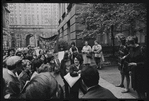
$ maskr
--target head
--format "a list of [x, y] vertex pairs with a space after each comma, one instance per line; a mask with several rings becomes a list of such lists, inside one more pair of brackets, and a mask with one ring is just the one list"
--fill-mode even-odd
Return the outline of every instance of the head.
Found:
[[82, 68], [81, 73], [81, 77], [84, 83], [87, 87], [92, 87], [90, 86], [98, 85], [99, 79], [99, 74], [97, 69], [95, 66], [87, 65], [86, 65]]
[[43, 63], [42, 60], [38, 59], [34, 59], [36, 60], [33, 60], [31, 65], [33, 66], [31, 67], [33, 72], [36, 71], [38, 71], [39, 68], [42, 64]]
[[85, 41], [85, 45], [87, 46], [88, 45], [88, 41]]
[[15, 52], [15, 50], [13, 49], [9, 49], [8, 52], [9, 57], [10, 56], [14, 56]]
[[55, 63], [54, 62], [54, 56], [51, 54], [47, 54], [47, 62], [51, 64]]
[[75, 42], [72, 42], [71, 45], [71, 47], [74, 47], [75, 46]]
[[25, 99], [52, 99], [59, 98], [59, 86], [57, 82], [53, 76], [48, 72], [43, 72], [45, 73], [41, 73], [32, 78], [28, 84], [26, 86], [23, 92], [22, 91], [22, 95], [23, 95], [25, 96], [21, 96]]
[[42, 51], [41, 49], [39, 52], [40, 55], [43, 55], [44, 53], [43, 49]]
[[98, 44], [97, 40], [95, 40], [94, 43], [96, 46]]
[[31, 71], [31, 61], [30, 61], [26, 59], [22, 61], [23, 63], [24, 70], [25, 69], [27, 69]]
[[6, 60], [6, 65], [9, 70], [16, 72], [19, 70], [22, 70], [23, 69], [22, 62], [22, 58], [18, 56], [13, 56], [9, 58]]
[[128, 36], [126, 39], [127, 46], [131, 49], [136, 47], [136, 44], [134, 39], [133, 36]]
[[133, 37], [136, 44], [138, 44], [138, 38], [135, 34]]
[[125, 45], [126, 39], [124, 36], [122, 37], [120, 37], [120, 41], [122, 45]]
[[82, 65], [83, 61], [83, 59], [82, 55], [78, 53], [74, 58], [74, 63], [76, 66], [81, 65]]
[[66, 60], [70, 59], [70, 52], [65, 52], [63, 59]]
[[50, 65], [46, 64], [41, 67], [39, 67], [38, 72], [38, 73], [49, 72], [51, 67]]
[[74, 53], [78, 52], [77, 51], [76, 47], [72, 47], [72, 52]]

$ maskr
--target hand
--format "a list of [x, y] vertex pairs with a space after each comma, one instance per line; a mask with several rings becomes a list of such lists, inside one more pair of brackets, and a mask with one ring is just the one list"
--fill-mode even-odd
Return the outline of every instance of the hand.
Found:
[[76, 73], [80, 74], [81, 72], [81, 70], [80, 70]]
[[133, 63], [129, 63], [128, 66], [137, 66], [137, 63], [131, 62]]

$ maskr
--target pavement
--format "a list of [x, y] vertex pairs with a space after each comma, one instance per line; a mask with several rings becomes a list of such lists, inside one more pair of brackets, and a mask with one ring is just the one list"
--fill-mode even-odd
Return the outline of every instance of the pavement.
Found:
[[[106, 88], [110, 90], [118, 99], [136, 99], [138, 98], [136, 92], [132, 90], [134, 89], [131, 88], [131, 83], [130, 86], [130, 92], [128, 93], [121, 93], [124, 89], [125, 88], [117, 87], [114, 85], [118, 85], [120, 81], [120, 75], [119, 71], [116, 66], [111, 66], [113, 67], [103, 67], [102, 70], [99, 70], [100, 79], [99, 81], [99, 85], [101, 85], [101, 86]], [[63, 87], [64, 85], [63, 81], [60, 75], [54, 75], [58, 83]], [[79, 97], [80, 99], [83, 95], [83, 94], [80, 90], [79, 92]], [[126, 81], [124, 81], [124, 86], [126, 85]]]

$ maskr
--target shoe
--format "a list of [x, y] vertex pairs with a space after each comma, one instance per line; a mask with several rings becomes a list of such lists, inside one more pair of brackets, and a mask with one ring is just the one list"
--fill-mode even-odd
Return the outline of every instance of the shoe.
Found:
[[120, 85], [115, 86], [118, 87], [122, 87], [123, 89], [124, 85], [120, 84]]
[[128, 89], [124, 89], [126, 90], [122, 91], [122, 93], [128, 93], [130, 91]]

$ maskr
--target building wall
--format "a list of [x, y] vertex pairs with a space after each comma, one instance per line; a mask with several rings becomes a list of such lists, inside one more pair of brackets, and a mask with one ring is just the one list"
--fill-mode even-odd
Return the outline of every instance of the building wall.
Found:
[[[59, 4], [59, 7], [61, 7], [62, 11], [60, 14], [61, 14], [60, 17], [61, 15], [60, 19], [61, 17], [61, 22], [58, 27], [59, 36], [59, 40], [63, 40], [62, 39], [68, 42], [70, 46], [71, 42], [75, 42], [77, 47], [82, 47], [82, 40], [78, 40], [80, 39], [76, 36], [83, 30], [84, 26], [78, 23], [79, 19], [76, 18], [76, 12], [77, 14], [76, 10], [81, 6], [83, 5], [79, 4], [72, 4], [72, 7], [70, 11], [68, 10], [66, 10], [69, 5], [70, 4]], [[62, 16], [64, 13], [64, 11], [68, 11], [66, 12], [65, 13], [66, 15], [64, 19], [62, 19]]]
[[8, 9], [8, 4], [7, 3], [3, 3], [2, 8], [3, 16], [3, 20], [2, 18], [3, 22], [2, 26], [3, 28], [3, 49], [9, 49], [11, 46], [11, 38], [9, 28], [9, 15], [10, 11]]
[[[24, 47], [26, 46], [25, 38], [22, 37], [26, 35], [27, 34], [24, 33], [32, 34], [32, 32], [36, 32], [37, 30], [35, 29], [40, 29], [39, 33], [37, 34], [43, 37], [49, 37], [53, 36], [56, 32], [58, 30], [56, 30], [58, 25], [59, 13], [59, 8], [57, 3], [9, 3], [8, 6], [11, 12], [10, 15], [10, 27], [14, 32], [12, 33], [16, 34], [16, 41], [17, 42], [20, 42], [19, 44], [21, 44], [20, 47]], [[19, 34], [25, 34], [25, 35], [21, 35], [21, 37], [20, 38], [22, 39], [21, 42], [19, 40], [20, 40], [17, 36]], [[18, 43], [16, 43], [16, 46], [17, 47], [19, 46]], [[18, 32], [19, 28], [21, 31]], [[37, 46], [37, 43], [36, 44]]]

